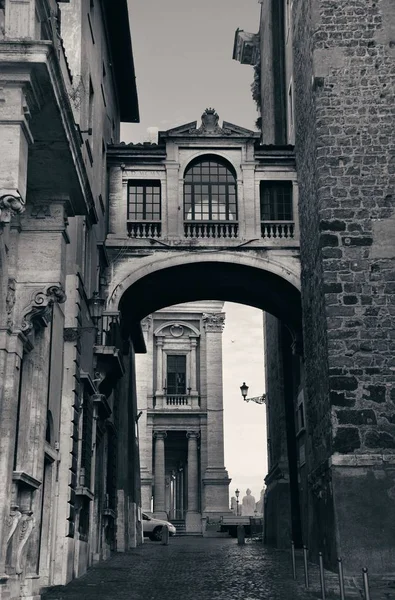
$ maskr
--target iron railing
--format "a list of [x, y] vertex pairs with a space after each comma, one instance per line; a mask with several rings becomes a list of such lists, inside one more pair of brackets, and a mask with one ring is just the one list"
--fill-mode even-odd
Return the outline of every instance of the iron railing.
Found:
[[[319, 574], [320, 596], [321, 600], [326, 600], [326, 588], [324, 564], [322, 551], [318, 553], [319, 563]], [[344, 575], [343, 566], [343, 561], [341, 557], [337, 558], [338, 566], [338, 586], [339, 600], [346, 600]], [[307, 546], [303, 545], [303, 568], [304, 584], [306, 589], [309, 589], [310, 585], [309, 573], [308, 550]], [[365, 566], [362, 570], [362, 580], [363, 596], [364, 600], [371, 600], [368, 570]], [[291, 560], [293, 580], [297, 579], [296, 561], [295, 550], [295, 545], [293, 541], [291, 543]]]

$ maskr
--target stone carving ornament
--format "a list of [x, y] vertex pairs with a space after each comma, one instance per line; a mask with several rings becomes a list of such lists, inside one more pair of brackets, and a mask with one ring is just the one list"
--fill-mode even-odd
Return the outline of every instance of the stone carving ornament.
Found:
[[0, 223], [6, 223], [10, 222], [12, 216], [18, 215], [25, 211], [25, 202], [20, 195], [16, 192], [0, 193]]
[[16, 298], [16, 282], [14, 278], [9, 278], [6, 299], [7, 326], [12, 327], [13, 323], [12, 317], [12, 313]]
[[211, 108], [207, 108], [204, 112], [201, 117], [202, 121], [201, 126], [197, 129], [193, 129], [189, 131], [190, 134], [201, 135], [228, 135], [231, 133], [229, 129], [219, 127], [219, 117], [215, 109]]
[[18, 546], [16, 554], [16, 573], [20, 575], [23, 571], [21, 560], [23, 550], [30, 536], [32, 531], [35, 526], [35, 520], [31, 511], [29, 511], [23, 515], [20, 521], [19, 537], [18, 542]]
[[184, 329], [180, 324], [176, 323], [170, 327], [170, 332], [172, 336], [177, 338], [182, 336], [184, 332]]
[[225, 314], [221, 313], [209, 314], [205, 313], [202, 318], [205, 328], [206, 332], [222, 332], [224, 328], [225, 318]]
[[51, 285], [44, 291], [40, 290], [35, 292], [32, 300], [28, 307], [25, 309], [22, 321], [21, 328], [24, 333], [29, 333], [32, 329], [34, 325], [34, 321], [41, 318], [45, 319], [48, 314], [51, 307], [55, 302], [60, 303], [64, 303], [66, 300], [66, 295], [61, 286]]

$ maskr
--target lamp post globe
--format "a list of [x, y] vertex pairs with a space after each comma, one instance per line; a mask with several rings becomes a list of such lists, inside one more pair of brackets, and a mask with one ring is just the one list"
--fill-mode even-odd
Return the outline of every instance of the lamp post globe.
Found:
[[247, 396], [249, 387], [244, 381], [241, 387], [240, 385], [240, 387], [241, 393], [244, 400]]

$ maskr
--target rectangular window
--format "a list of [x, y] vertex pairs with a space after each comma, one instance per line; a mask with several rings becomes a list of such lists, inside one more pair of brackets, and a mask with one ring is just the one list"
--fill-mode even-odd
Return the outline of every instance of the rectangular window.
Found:
[[305, 418], [304, 397], [303, 390], [301, 390], [298, 395], [297, 401], [296, 416], [296, 433], [298, 434], [305, 430], [306, 426]]
[[94, 90], [93, 85], [91, 79], [89, 81], [89, 94], [88, 115], [88, 129], [92, 129], [93, 125], [94, 113]]
[[261, 181], [260, 186], [260, 199], [261, 221], [293, 221], [292, 193], [292, 182], [288, 181]]
[[167, 395], [186, 395], [186, 355], [167, 355]]
[[137, 181], [130, 181], [128, 188], [128, 212], [127, 219], [133, 221], [160, 221], [161, 217], [161, 189], [159, 181], [135, 180]]
[[293, 142], [294, 132], [294, 109], [293, 86], [293, 82], [291, 78], [288, 90], [288, 141], [289, 143]]

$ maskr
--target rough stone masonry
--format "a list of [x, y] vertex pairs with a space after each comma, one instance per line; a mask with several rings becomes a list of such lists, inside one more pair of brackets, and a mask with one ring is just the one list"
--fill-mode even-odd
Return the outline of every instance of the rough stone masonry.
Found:
[[[327, 521], [334, 524], [339, 541], [337, 551], [348, 556], [348, 564], [360, 564], [365, 557], [376, 571], [388, 569], [393, 559], [393, 527], [395, 508], [395, 148], [393, 133], [395, 112], [394, 91], [395, 69], [395, 3], [391, 0], [309, 0], [293, 3], [296, 140], [296, 155], [300, 192], [301, 255], [305, 353], [309, 412], [311, 484], [320, 479], [321, 492], [311, 499], [311, 515], [326, 514]], [[329, 560], [335, 561], [335, 547], [325, 548]], [[324, 546], [327, 533], [322, 524], [321, 539]], [[357, 558], [352, 548], [359, 545], [362, 549]]]

